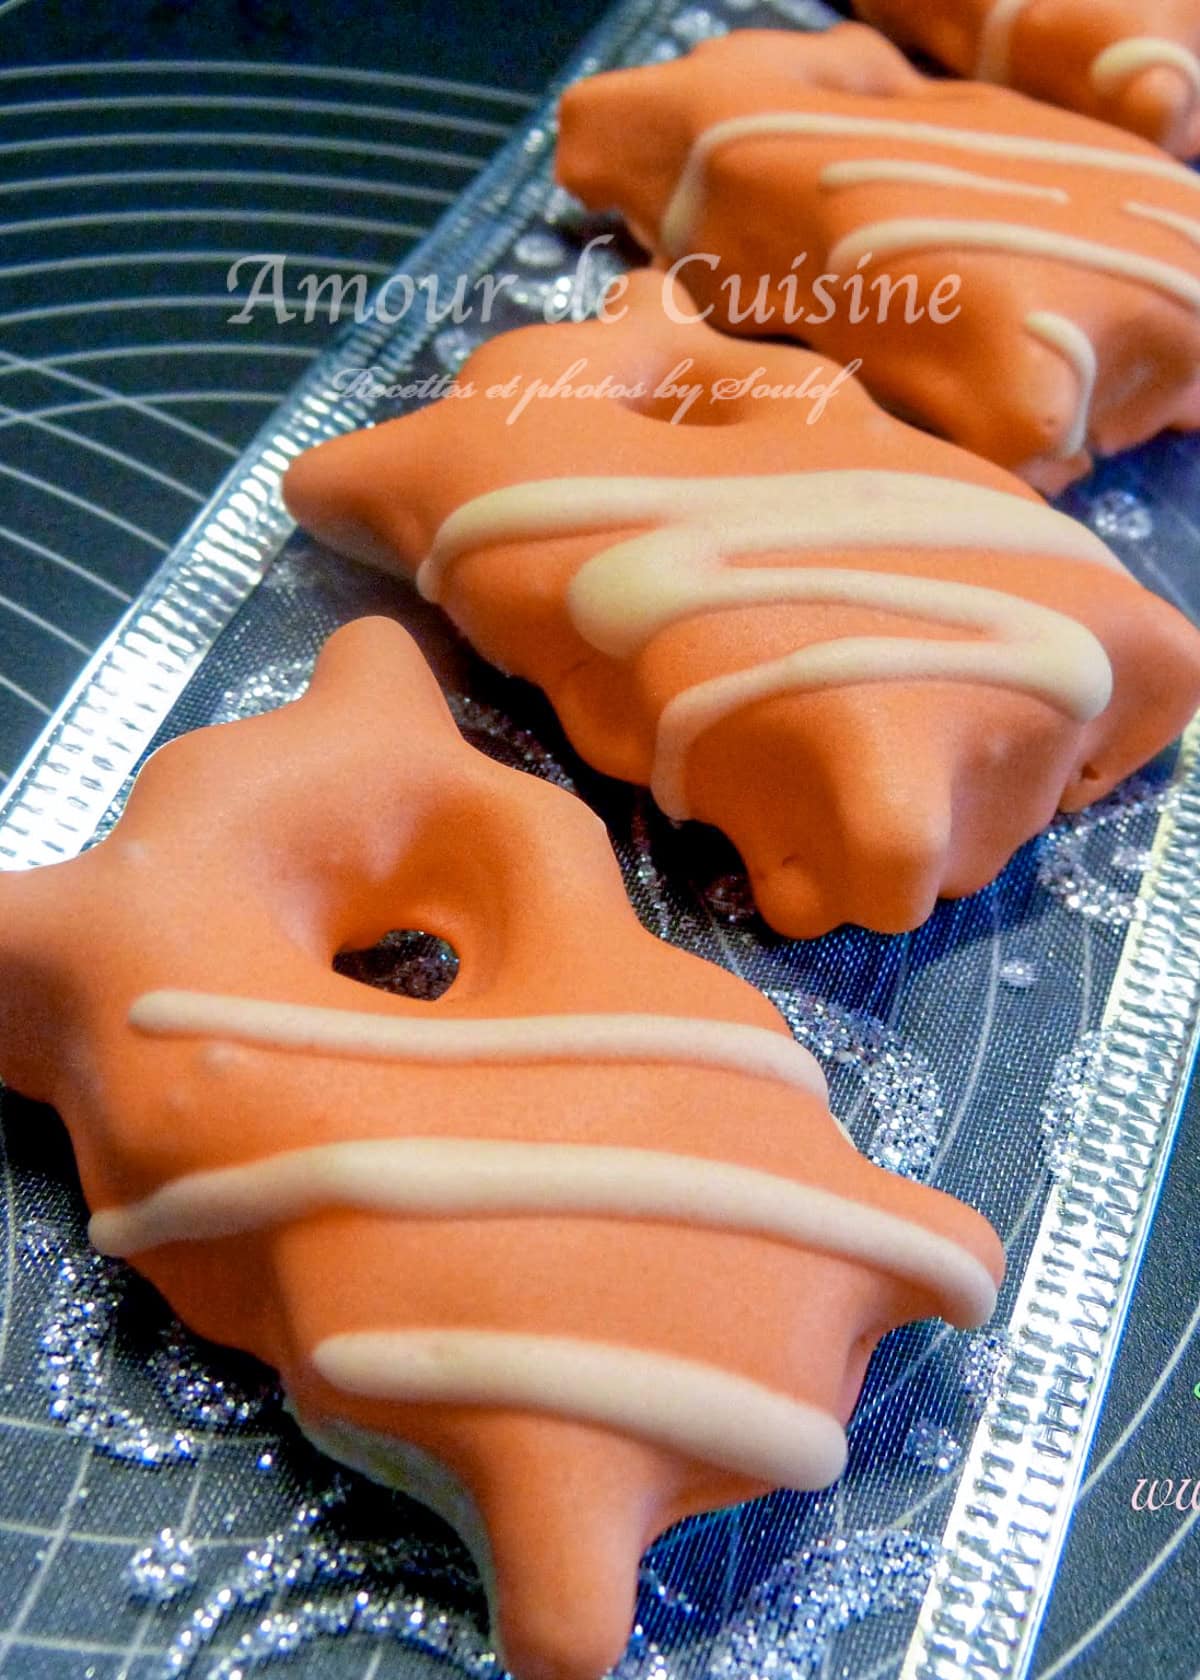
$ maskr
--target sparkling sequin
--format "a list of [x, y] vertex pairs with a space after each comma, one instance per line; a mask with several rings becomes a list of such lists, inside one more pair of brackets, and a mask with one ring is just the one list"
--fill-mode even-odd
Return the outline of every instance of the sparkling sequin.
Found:
[[165, 1680], [186, 1676], [231, 1618], [262, 1607], [263, 1615], [205, 1670], [205, 1680], [233, 1680], [321, 1640], [357, 1633], [380, 1636], [445, 1659], [473, 1680], [499, 1680], [501, 1671], [470, 1609], [448, 1610], [412, 1589], [395, 1585], [401, 1573], [428, 1587], [447, 1587], [478, 1602], [478, 1584], [455, 1552], [430, 1542], [420, 1547], [406, 1540], [355, 1543], [319, 1532], [331, 1514], [345, 1504], [349, 1485], [341, 1476], [331, 1486], [298, 1506], [287, 1524], [247, 1551], [234, 1569], [191, 1614], [167, 1647], [162, 1672]]
[[656, 1600], [667, 1608], [687, 1618], [698, 1614], [698, 1607], [686, 1592], [667, 1583], [651, 1563], [643, 1562], [639, 1570], [639, 1582], [642, 1589], [648, 1591]]
[[1134, 494], [1125, 490], [1114, 489], [1102, 493], [1091, 506], [1090, 517], [1094, 529], [1105, 539], [1143, 540], [1152, 533], [1154, 526], [1153, 517], [1148, 507]]
[[786, 20], [805, 28], [823, 29], [829, 26], [829, 12], [824, 0], [764, 0], [773, 11]]
[[169, 1528], [164, 1528], [149, 1544], [135, 1553], [125, 1566], [123, 1578], [130, 1595], [160, 1605], [174, 1601], [194, 1589], [198, 1575], [195, 1547], [186, 1539], [179, 1537]]
[[937, 1552], [934, 1543], [910, 1531], [900, 1530], [854, 1531], [818, 1541], [784, 1563], [752, 1595], [744, 1611], [719, 1639], [706, 1672], [706, 1680], [809, 1680], [819, 1671], [832, 1639], [855, 1621], [919, 1604], [928, 1587]]
[[63, 1237], [58, 1227], [50, 1220], [38, 1217], [31, 1217], [23, 1222], [17, 1233], [16, 1241], [18, 1252], [33, 1262], [42, 1261], [58, 1254], [64, 1246]]
[[[926, 1177], [931, 1169], [944, 1113], [940, 1088], [924, 1056], [876, 1018], [850, 1010], [807, 993], [783, 989], [768, 989], [766, 994], [780, 1010], [797, 1040], [822, 1061], [847, 1068], [860, 1078], [874, 1125], [865, 1145], [856, 1137], [870, 1159], [888, 1169], [917, 1180]], [[846, 1117], [850, 1109], [834, 1100], [835, 1111]], [[856, 1131], [852, 1115], [849, 1122], [852, 1133]]]
[[959, 1377], [963, 1391], [976, 1406], [981, 1407], [999, 1390], [1006, 1378], [1012, 1355], [1011, 1343], [1005, 1332], [978, 1331], [961, 1337], [961, 1354]]
[[729, 24], [705, 7], [689, 7], [678, 14], [670, 25], [671, 33], [679, 40], [690, 47], [704, 40], [724, 35], [728, 32]]
[[637, 794], [631, 811], [629, 835], [631, 858], [624, 860], [632, 898], [654, 932], [663, 938], [670, 938], [673, 926], [667, 886], [655, 860], [651, 834], [651, 805], [647, 794]]
[[212, 723], [223, 723], [260, 714], [297, 698], [307, 689], [312, 674], [313, 658], [270, 663], [237, 685], [226, 690], [218, 702], [211, 719]]
[[1079, 1160], [1092, 1103], [1095, 1071], [1103, 1045], [1103, 1035], [1097, 1030], [1083, 1036], [1074, 1047], [1058, 1059], [1039, 1113], [1039, 1120], [1048, 1164], [1055, 1177], [1064, 1177], [1070, 1174]]
[[313, 566], [316, 557], [321, 551], [301, 534], [294, 534], [268, 567], [259, 587], [270, 593], [298, 592], [311, 587]]
[[514, 305], [530, 313], [545, 315], [550, 318], [570, 301], [572, 284], [571, 276], [524, 278], [508, 289], [505, 295]]
[[556, 185], [548, 192], [542, 212], [542, 220], [554, 226], [574, 227], [586, 217], [585, 208], [579, 199], [564, 188]]
[[432, 350], [440, 366], [448, 372], [456, 373], [482, 342], [482, 335], [470, 332], [461, 325], [454, 325], [437, 333], [432, 340]]
[[1015, 990], [1027, 990], [1036, 985], [1039, 977], [1038, 965], [1030, 959], [1022, 957], [1011, 957], [1001, 964], [998, 971], [998, 977], [1002, 985]]
[[107, 1396], [108, 1348], [119, 1303], [123, 1268], [95, 1254], [67, 1254], [61, 1258], [39, 1340], [38, 1374], [49, 1396], [49, 1417], [108, 1456], [151, 1466], [194, 1461], [198, 1453], [192, 1435], [184, 1430], [158, 1428], [122, 1405], [112, 1403]]
[[1112, 853], [1111, 863], [1114, 868], [1125, 873], [1141, 876], [1150, 866], [1154, 854], [1150, 848], [1128, 845], [1120, 845]]
[[[1128, 868], [1135, 854], [1144, 853], [1136, 838], [1150, 816], [1167, 808], [1173, 796], [1173, 789], [1136, 776], [1105, 800], [1082, 811], [1062, 817], [1042, 836], [1038, 860], [1038, 882], [1070, 909], [1102, 927], [1125, 928], [1140, 915], [1139, 898], [1126, 881], [1115, 883], [1104, 879], [1102, 871], [1114, 869], [1125, 875], [1142, 871]], [[1112, 849], [1105, 861], [1101, 841], [1108, 842]]]
[[921, 1469], [945, 1474], [954, 1469], [961, 1461], [963, 1449], [957, 1440], [943, 1427], [927, 1419], [920, 1419], [911, 1427], [905, 1440], [904, 1451]]
[[224, 1431], [241, 1427], [259, 1416], [267, 1404], [277, 1399], [277, 1388], [266, 1375], [249, 1387], [213, 1369], [191, 1338], [180, 1326], [173, 1326], [164, 1333], [161, 1345], [152, 1356], [150, 1367], [171, 1410], [180, 1420], [197, 1428]]
[[512, 253], [515, 261], [534, 268], [553, 268], [566, 266], [570, 261], [569, 247], [559, 235], [551, 231], [535, 228], [520, 237], [513, 246]]
[[571, 792], [577, 791], [575, 782], [558, 761], [531, 732], [518, 726], [502, 713], [487, 704], [459, 694], [450, 693], [445, 696], [449, 708], [460, 730], [471, 743], [503, 762], [531, 772]]

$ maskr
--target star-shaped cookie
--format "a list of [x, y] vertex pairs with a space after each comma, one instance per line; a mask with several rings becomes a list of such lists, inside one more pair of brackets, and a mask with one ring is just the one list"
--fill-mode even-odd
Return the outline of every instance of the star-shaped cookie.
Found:
[[[490, 1596], [493, 1638], [518, 1680], [597, 1680], [625, 1648], [641, 1550], [669, 1522], [779, 1486], [822, 1487], [842, 1471], [847, 1422], [875, 1341], [894, 1324], [940, 1312], [964, 1327], [989, 1316], [1004, 1262], [992, 1228], [966, 1205], [872, 1166], [829, 1115], [821, 1072], [765, 998], [738, 978], [652, 937], [633, 916], [602, 824], [567, 792], [495, 763], [464, 743], [411, 639], [390, 620], [359, 620], [329, 640], [307, 696], [275, 713], [181, 736], [150, 759], [112, 833], [79, 859], [0, 878], [0, 1076], [60, 1109], [71, 1134], [99, 1248], [131, 1259], [198, 1333], [252, 1352], [281, 1370], [298, 1421], [327, 1450], [441, 1510], [472, 1546]], [[409, 926], [451, 942], [461, 963], [453, 986], [435, 1002], [395, 996], [334, 971], [334, 957]]]
[[607, 304], [611, 320], [528, 328], [491, 340], [461, 370], [465, 394], [308, 451], [288, 470], [283, 494], [301, 524], [357, 558], [414, 577], [488, 659], [544, 688], [580, 755], [606, 774], [649, 786], [671, 818], [694, 817], [722, 828], [743, 854], [760, 911], [780, 933], [812, 937], [848, 920], [888, 933], [915, 927], [938, 899], [981, 889], [1055, 813], [1097, 800], [1173, 738], [1200, 702], [1200, 632], [1135, 581], [1098, 538], [1003, 471], [885, 415], [845, 370], [793, 347], [749, 344], [712, 331], [680, 289], [645, 270]]

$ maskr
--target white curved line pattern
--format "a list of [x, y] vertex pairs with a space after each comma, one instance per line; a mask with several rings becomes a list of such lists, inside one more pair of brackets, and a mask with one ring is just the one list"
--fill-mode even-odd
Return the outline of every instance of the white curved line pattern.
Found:
[[242, 110], [271, 112], [288, 116], [331, 115], [358, 121], [367, 120], [435, 128], [501, 140], [510, 133], [510, 125], [485, 119], [346, 101], [254, 96], [235, 93], [210, 95], [191, 93], [180, 95], [124, 95], [16, 102], [0, 107], [0, 121], [8, 117], [91, 111], [103, 113], [144, 109], [158, 114], [164, 110]]
[[11, 679], [0, 673], [0, 688], [13, 695], [34, 711], [47, 718], [52, 715], [52, 708]]
[[[325, 65], [211, 59], [159, 60], [148, 61], [135, 59], [94, 62], [60, 62], [0, 69], [0, 82], [17, 79], [48, 78], [56, 83], [70, 76], [110, 76], [116, 74], [133, 74], [143, 79], [148, 73], [175, 73], [191, 77], [197, 74], [230, 74], [240, 81], [254, 76], [347, 83], [354, 85], [378, 85], [448, 96], [459, 95], [488, 102], [508, 104], [520, 110], [532, 109], [538, 102], [536, 98], [507, 89], [468, 82], [410, 74]], [[26, 0], [3, 0], [6, 7]]]
[[414, 238], [422, 237], [429, 232], [429, 226], [398, 221], [295, 211], [269, 211], [261, 208], [247, 209], [223, 204], [209, 207], [191, 208], [162, 207], [152, 211], [117, 211], [36, 218], [0, 223], [0, 236], [16, 235], [27, 236], [31, 233], [89, 227], [107, 228], [124, 225], [163, 225], [210, 221], [223, 225], [230, 222], [247, 222], [258, 225], [318, 227], [322, 229], [341, 228], [357, 232]]
[[[321, 193], [351, 192], [400, 199], [410, 199], [447, 206], [453, 203], [458, 194], [447, 190], [346, 176], [262, 170], [205, 170], [205, 184], [265, 185], [293, 191], [300, 187], [311, 188]], [[97, 172], [0, 182], [0, 194], [42, 191], [77, 191], [82, 188], [169, 185], [195, 186], [195, 171], [177, 170]]]
[[235, 348], [238, 356], [253, 355], [311, 358], [311, 349], [305, 346], [249, 341], [231, 346], [228, 341], [212, 340], [196, 340], [148, 345], [112, 345], [61, 353], [39, 358], [33, 362], [0, 349], [0, 362], [9, 365], [0, 367], [0, 377], [15, 371], [30, 370], [40, 371], [56, 370], [97, 359], [119, 361], [134, 358], [157, 358], [178, 355], [216, 356], [229, 353]]
[[190, 485], [120, 450], [55, 423], [31, 412], [22, 412], [0, 403], [0, 426], [21, 424], [63, 439], [72, 445], [89, 451], [130, 470], [161, 485], [188, 500], [198, 504], [206, 498]]
[[[42, 306], [0, 314], [0, 326], [70, 316], [107, 315], [126, 310], [159, 310], [222, 309], [228, 314], [239, 311], [246, 300], [233, 293], [172, 295], [168, 303], [158, 294], [141, 297], [110, 297], [84, 302]], [[333, 306], [324, 299], [315, 300], [311, 306], [305, 298], [292, 297], [284, 300], [288, 308], [294, 307], [298, 316], [306, 310], [328, 316]], [[274, 315], [274, 299], [266, 297], [257, 300], [257, 307]], [[341, 318], [350, 319], [352, 305], [341, 309]]]
[[[65, 372], [57, 363], [67, 358], [49, 358], [36, 362], [0, 350], [0, 377], [23, 373], [50, 378], [71, 388], [87, 391], [113, 408], [121, 407], [139, 413], [228, 456], [236, 457], [238, 451], [229, 444], [203, 429], [177, 417], [163, 414], [155, 409], [135, 393], [123, 393], [84, 377]], [[156, 349], [150, 352], [138, 347], [132, 353], [139, 356], [162, 353]], [[31, 415], [51, 415], [54, 410], [41, 409], [30, 411]], [[75, 354], [92, 359], [104, 352], [81, 352]], [[18, 422], [0, 421], [0, 432], [7, 425]]]
[[[56, 258], [20, 264], [0, 266], [0, 279], [25, 277], [34, 274], [127, 268], [144, 265], [181, 266], [197, 263], [227, 263], [244, 258], [245, 253], [235, 248], [213, 248], [206, 247], [179, 251], [151, 251], [107, 252], [88, 257]], [[341, 268], [346, 259], [338, 254], [289, 253], [286, 261], [297, 268]], [[383, 279], [393, 271], [391, 264], [355, 257], [355, 270]], [[238, 302], [236, 294], [230, 294], [233, 302]]]
[[1186, 1326], [1177, 1339], [1169, 1357], [1132, 1416], [1112, 1445], [1088, 1475], [1080, 1491], [1079, 1500], [1086, 1498], [1123, 1451], [1154, 1407], [1200, 1327], [1200, 1303], [1198, 1303]]
[[78, 562], [68, 558], [25, 534], [0, 524], [0, 539], [14, 543], [87, 582], [123, 605], [133, 600], [130, 594]]
[[[66, 415], [110, 411], [117, 408], [135, 408], [151, 418], [167, 421], [172, 417], [163, 411], [171, 404], [198, 403], [229, 404], [252, 403], [266, 406], [280, 404], [286, 399], [287, 391], [251, 391], [195, 388], [119, 394], [54, 405], [24, 412], [5, 410], [0, 404], [0, 414], [11, 414], [12, 418], [0, 418], [0, 432], [7, 426], [25, 421], [54, 419]], [[213, 448], [236, 458], [241, 452], [211, 434], [200, 433], [201, 437]]]
[[88, 644], [71, 635], [56, 624], [48, 620], [38, 613], [0, 593], [0, 611], [6, 611], [41, 630], [50, 636], [86, 656], [91, 652]]
[[328, 151], [345, 156], [375, 157], [391, 162], [409, 162], [478, 171], [483, 159], [461, 153], [363, 140], [353, 141], [326, 136], [303, 136], [247, 131], [170, 130], [166, 131], [104, 133], [99, 135], [52, 137], [0, 142], [0, 156], [22, 153], [42, 153], [150, 145], [162, 147], [219, 145], [231, 148], [254, 147], [283, 150]]
[[[233, 460], [278, 392], [262, 389], [263, 358], [282, 359], [288, 372], [313, 354], [333, 313], [332, 299], [289, 299], [300, 320], [276, 322], [271, 305], [226, 332], [225, 316], [239, 311], [246, 297], [219, 290], [228, 267], [268, 230], [294, 273], [362, 273], [373, 281], [387, 277], [408, 242], [420, 237], [534, 99], [511, 90], [418, 75], [206, 59], [3, 67], [0, 113], [1, 203], [12, 212], [0, 232], [20, 242], [0, 266], [0, 318], [9, 346], [0, 351], [0, 516], [6, 486], [21, 495], [23, 512], [0, 525], [0, 561], [49, 567], [119, 605], [130, 597], [116, 582], [163, 551], [173, 528], [212, 489], [213, 463]], [[0, 572], [0, 616], [13, 640], [48, 637], [82, 657], [103, 625], [81, 593], [78, 624], [41, 609], [37, 595], [6, 587]], [[52, 701], [10, 669], [4, 673], [3, 696], [30, 713]], [[171, 273], [202, 272], [205, 264], [221, 265], [216, 287], [173, 289]], [[196, 372], [174, 381], [144, 372], [167, 356], [188, 358]], [[177, 332], [181, 319], [194, 310], [213, 317], [200, 333]], [[182, 149], [218, 166], [201, 170], [169, 167]], [[32, 530], [30, 512], [45, 498], [61, 513]], [[195, 120], [180, 130], [163, 125], [163, 114], [187, 111]], [[18, 740], [0, 758], [19, 758], [30, 737], [16, 725]], [[305, 251], [304, 229], [321, 232], [319, 255]], [[100, 169], [78, 168], [89, 152], [106, 154]], [[137, 249], [144, 228], [154, 229], [153, 249]], [[113, 276], [97, 297], [88, 276]], [[220, 434], [205, 425], [220, 404]], [[108, 345], [91, 345], [103, 320]], [[177, 497], [152, 513], [149, 498]], [[8, 712], [0, 704], [0, 744]], [[45, 382], [63, 387], [58, 402]]]
[[69, 504], [85, 512], [107, 521], [124, 532], [160, 552], [164, 552], [169, 545], [159, 537], [88, 498], [79, 496], [38, 476], [0, 461], [0, 473], [19, 481], [28, 487]]
[[77, 1508], [77, 1499], [92, 1461], [93, 1449], [89, 1442], [82, 1449], [71, 1485], [63, 1499], [58, 1522], [48, 1541], [38, 1554], [38, 1565], [17, 1604], [7, 1629], [0, 1629], [0, 1673], [4, 1669], [8, 1655], [16, 1644], [24, 1640], [23, 1629], [50, 1575], [56, 1561], [68, 1537]]
[[1170, 1539], [1128, 1587], [1067, 1651], [1048, 1667], [1040, 1671], [1037, 1680], [1051, 1680], [1072, 1666], [1124, 1612], [1137, 1598], [1143, 1590], [1163, 1569], [1190, 1534], [1200, 1514], [1199, 1508], [1190, 1512], [1174, 1531]]

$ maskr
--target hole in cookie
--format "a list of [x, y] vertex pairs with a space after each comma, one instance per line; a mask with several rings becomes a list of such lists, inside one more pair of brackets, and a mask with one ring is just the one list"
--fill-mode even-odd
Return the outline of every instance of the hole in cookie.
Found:
[[458, 974], [459, 958], [454, 948], [438, 936], [416, 929], [390, 930], [371, 948], [339, 952], [332, 961], [335, 971], [345, 977], [398, 995], [433, 1002], [448, 990]]

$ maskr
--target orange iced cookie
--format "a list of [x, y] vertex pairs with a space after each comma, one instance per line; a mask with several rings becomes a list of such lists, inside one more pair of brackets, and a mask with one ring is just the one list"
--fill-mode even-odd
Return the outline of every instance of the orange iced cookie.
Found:
[[[8, 1084], [59, 1107], [71, 1132], [98, 1248], [131, 1259], [199, 1333], [250, 1351], [279, 1368], [302, 1426], [329, 1452], [429, 1502], [460, 1529], [479, 1561], [503, 1658], [521, 1680], [595, 1680], [625, 1648], [641, 1550], [673, 1520], [782, 1486], [819, 1488], [841, 1474], [847, 1422], [874, 1344], [892, 1326], [938, 1313], [969, 1327], [991, 1314], [1004, 1258], [987, 1221], [950, 1197], [883, 1172], [858, 1153], [829, 1113], [820, 1069], [751, 986], [645, 933], [628, 905], [604, 827], [582, 803], [465, 745], [411, 639], [391, 621], [363, 619], [330, 638], [305, 698], [271, 715], [187, 734], [153, 756], [111, 835], [79, 859], [0, 879], [0, 1074]], [[434, 1003], [388, 995], [335, 972], [332, 958], [399, 927], [422, 927], [453, 943], [461, 966], [452, 988]]]
[[854, 0], [858, 14], [905, 46], [926, 52], [960, 74], [1017, 88], [1022, 92], [1130, 130], [1185, 158], [1200, 150], [1200, 5], [1197, 0], [921, 0]]
[[998, 88], [926, 79], [877, 32], [847, 23], [821, 34], [745, 30], [705, 44], [678, 62], [596, 76], [573, 86], [563, 98], [558, 165], [561, 181], [592, 207], [618, 207], [641, 242], [676, 271], [718, 325], [741, 334], [796, 337], [845, 362], [862, 358], [861, 378], [884, 404], [1021, 475], [1050, 495], [1088, 470], [1092, 455], [1130, 447], [1169, 427], [1192, 428], [1200, 421], [1200, 178], [1141, 139]]
[[783, 934], [811, 937], [849, 920], [886, 932], [916, 927], [943, 896], [977, 891], [1061, 808], [1075, 809], [1101, 796], [1174, 737], [1200, 701], [1200, 632], [1129, 576], [1101, 541], [1001, 470], [881, 413], [859, 384], [803, 350], [745, 343], [684, 320], [692, 305], [665, 277], [643, 270], [603, 322], [526, 328], [489, 342], [461, 370], [473, 393], [317, 447], [290, 467], [283, 493], [300, 523], [355, 557], [414, 576], [488, 659], [542, 686], [581, 756], [606, 774], [650, 786], [665, 812], [718, 825], [742, 852], [762, 915]]

